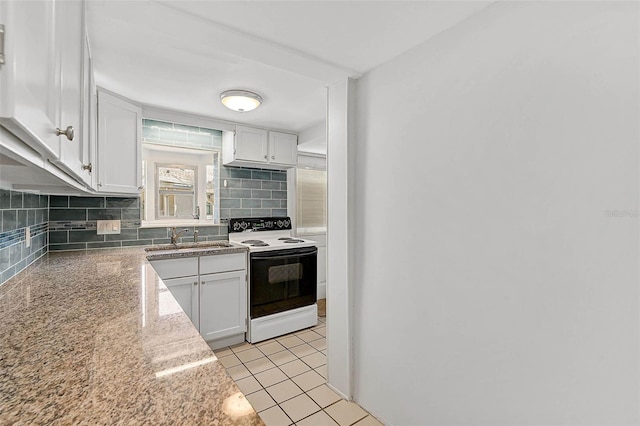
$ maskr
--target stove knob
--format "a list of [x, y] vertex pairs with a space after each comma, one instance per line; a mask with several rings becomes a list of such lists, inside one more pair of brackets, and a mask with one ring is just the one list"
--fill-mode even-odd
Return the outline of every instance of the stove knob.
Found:
[[285, 227], [289, 227], [290, 223], [290, 221], [288, 220], [284, 220], [284, 225]]
[[283, 223], [280, 219], [278, 222], [277, 220], [277, 225], [280, 229], [281, 228]]

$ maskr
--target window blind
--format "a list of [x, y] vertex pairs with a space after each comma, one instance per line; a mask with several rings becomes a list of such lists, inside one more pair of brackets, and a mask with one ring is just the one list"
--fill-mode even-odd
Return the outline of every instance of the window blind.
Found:
[[297, 201], [296, 205], [297, 211], [297, 227], [299, 233], [326, 232], [326, 197], [327, 183], [326, 170], [297, 169]]

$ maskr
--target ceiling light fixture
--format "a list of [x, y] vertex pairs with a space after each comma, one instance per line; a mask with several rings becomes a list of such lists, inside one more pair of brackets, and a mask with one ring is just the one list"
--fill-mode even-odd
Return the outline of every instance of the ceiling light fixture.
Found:
[[262, 97], [254, 92], [242, 90], [228, 90], [220, 93], [220, 99], [223, 105], [232, 110], [240, 112], [247, 112], [256, 109], [263, 101]]

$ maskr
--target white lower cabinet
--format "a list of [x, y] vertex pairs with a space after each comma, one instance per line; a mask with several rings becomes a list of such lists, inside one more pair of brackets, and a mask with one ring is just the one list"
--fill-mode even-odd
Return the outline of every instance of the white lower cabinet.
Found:
[[197, 328], [199, 327], [199, 308], [198, 285], [198, 276], [168, 279], [164, 279], [163, 281], [186, 315], [187, 315]]
[[247, 328], [247, 260], [246, 253], [235, 253], [231, 254], [187, 257], [175, 259], [149, 261], [173, 296], [205, 340], [215, 349], [244, 341]]
[[247, 310], [246, 270], [204, 275], [200, 276], [200, 319], [199, 330], [204, 339], [208, 341], [229, 337], [246, 332]]

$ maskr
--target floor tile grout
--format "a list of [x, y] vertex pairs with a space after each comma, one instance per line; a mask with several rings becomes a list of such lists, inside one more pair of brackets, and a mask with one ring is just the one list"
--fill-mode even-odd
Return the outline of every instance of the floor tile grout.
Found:
[[[275, 404], [262, 410], [258, 414], [263, 413], [268, 410], [278, 407], [290, 421], [291, 426], [321, 412], [323, 412], [339, 425], [344, 426], [326, 410], [344, 400], [341, 398], [323, 407], [308, 393], [326, 385], [326, 377], [316, 370], [326, 366], [326, 343], [326, 337], [315, 331], [315, 329], [326, 328], [326, 322], [319, 321], [316, 326], [255, 344], [245, 343], [236, 346], [238, 351], [232, 347], [220, 348], [217, 352], [230, 351], [225, 356], [234, 355], [240, 363], [231, 367], [224, 366], [226, 370], [242, 365], [249, 375], [238, 379], [232, 379], [236, 382], [251, 377], [256, 381], [260, 388], [245, 395], [252, 395], [264, 390], [266, 394]], [[305, 394], [319, 409], [308, 414], [295, 422], [281, 405], [285, 403]], [[301, 393], [295, 395], [278, 403], [268, 388], [272, 387], [290, 380]], [[322, 378], [323, 382], [305, 391], [293, 379], [313, 371]], [[256, 376], [277, 368], [286, 378], [265, 387]], [[300, 361], [309, 369], [300, 373], [290, 376], [281, 367], [296, 361]], [[247, 367], [247, 363], [265, 359], [274, 366], [254, 373]], [[237, 355], [254, 348], [263, 356], [244, 362]], [[318, 353], [324, 357], [324, 363], [314, 367], [307, 363], [304, 358]], [[279, 365], [269, 357], [286, 351], [293, 359]], [[272, 343], [279, 343], [284, 349], [267, 355], [261, 348]], [[304, 345], [308, 346], [314, 350], [300, 357], [290, 349]], [[296, 336], [301, 342], [289, 347], [285, 346], [281, 341]], [[310, 332], [314, 333], [319, 337], [312, 340], [303, 340], [300, 336]], [[321, 350], [310, 344], [324, 339], [325, 348]], [[371, 415], [363, 409], [364, 415], [348, 425], [354, 425]]]

